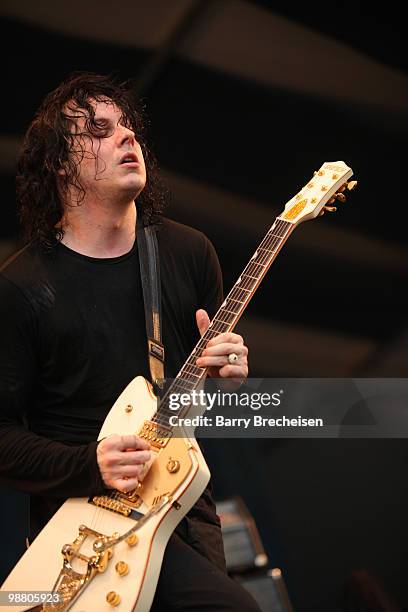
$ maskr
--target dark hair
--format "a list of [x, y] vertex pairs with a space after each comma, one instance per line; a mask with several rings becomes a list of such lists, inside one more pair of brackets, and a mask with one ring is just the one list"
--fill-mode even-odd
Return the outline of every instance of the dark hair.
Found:
[[[60, 225], [64, 212], [64, 206], [60, 196], [72, 185], [77, 191], [77, 202], [79, 206], [85, 194], [78, 178], [78, 162], [84, 153], [76, 142], [75, 157], [72, 155], [74, 136], [71, 128], [73, 111], [81, 112], [85, 118], [86, 134], [101, 137], [107, 136], [95, 122], [95, 110], [90, 101], [111, 101], [123, 112], [122, 119], [123, 123], [134, 131], [142, 150], [146, 165], [147, 177], [146, 186], [138, 198], [138, 209], [144, 225], [151, 224], [159, 219], [165, 205], [165, 191], [158, 176], [156, 160], [145, 142], [146, 120], [144, 108], [134, 97], [128, 83], [119, 83], [112, 77], [99, 75], [92, 73], [74, 73], [63, 82], [59, 87], [47, 95], [26, 133], [18, 162], [17, 185], [17, 198], [19, 214], [25, 240], [38, 242], [44, 246], [50, 246], [63, 237], [63, 230]], [[62, 177], [58, 172], [62, 168], [66, 171]]]

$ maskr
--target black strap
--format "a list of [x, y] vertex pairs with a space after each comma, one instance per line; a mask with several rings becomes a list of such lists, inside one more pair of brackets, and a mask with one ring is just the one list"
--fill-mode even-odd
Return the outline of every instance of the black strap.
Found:
[[152, 382], [160, 387], [163, 387], [164, 373], [164, 347], [162, 343], [161, 332], [161, 286], [160, 277], [159, 254], [156, 232], [157, 227], [153, 226], [142, 227], [138, 226], [137, 236], [141, 277], [145, 313], [146, 327], [150, 373]]

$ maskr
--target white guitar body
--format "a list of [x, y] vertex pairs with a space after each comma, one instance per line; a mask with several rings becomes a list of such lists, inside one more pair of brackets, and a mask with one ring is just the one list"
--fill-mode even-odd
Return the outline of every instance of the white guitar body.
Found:
[[[209, 480], [210, 473], [196, 441], [187, 437], [187, 431], [174, 429], [164, 448], [156, 449], [152, 446], [154, 458], [138, 492], [142, 501], [135, 511], [144, 514], [164, 495], [171, 496], [170, 500], [137, 531], [138, 543], [132, 546], [123, 541], [112, 547], [113, 555], [103, 573], [97, 573], [81, 591], [77, 599], [69, 606], [61, 607], [57, 605], [49, 609], [63, 610], [68, 609], [74, 612], [88, 612], [111, 610], [113, 606], [106, 601], [106, 594], [112, 591], [120, 597], [120, 610], [124, 612], [132, 611], [147, 612], [150, 608], [154, 595], [167, 542], [176, 526], [198, 499]], [[108, 536], [126, 533], [135, 523], [135, 519], [89, 503], [88, 498], [71, 498], [65, 502], [36, 538], [10, 574], [2, 586], [3, 591], [24, 592], [52, 591], [62, 567], [62, 547], [77, 539], [79, 526], [83, 524], [96, 531]], [[127, 386], [108, 414], [100, 433], [98, 440], [114, 433], [121, 434], [138, 433], [157, 411], [156, 399], [148, 382], [142, 377], [137, 377]], [[88, 537], [81, 546], [80, 552], [85, 555], [95, 554], [92, 548], [94, 538]], [[17, 612], [30, 609], [36, 604], [32, 601], [22, 605], [5, 606], [5, 610]], [[120, 576], [115, 567], [119, 561], [125, 562], [129, 567], [127, 575]], [[79, 559], [73, 559], [72, 566], [81, 574], [86, 564]], [[196, 414], [201, 414], [206, 407], [198, 407]], [[169, 471], [169, 465], [173, 468], [179, 464], [177, 471]]]

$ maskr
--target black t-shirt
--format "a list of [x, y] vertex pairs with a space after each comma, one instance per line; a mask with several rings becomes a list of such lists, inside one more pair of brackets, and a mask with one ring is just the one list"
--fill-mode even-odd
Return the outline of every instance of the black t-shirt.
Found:
[[[123, 256], [106, 259], [96, 259], [79, 254], [60, 244], [47, 253], [34, 246], [26, 247], [5, 264], [0, 275], [0, 475], [3, 485], [31, 493], [31, 508], [32, 532], [37, 532], [66, 497], [100, 494], [104, 489], [96, 459], [97, 436], [108, 411], [128, 383], [138, 374], [149, 378], [144, 310], [137, 246], [136, 242], [131, 251]], [[213, 247], [202, 233], [164, 218], [157, 233], [159, 247], [162, 291], [162, 334], [166, 352], [165, 375], [174, 378], [198, 339], [195, 311], [203, 307], [212, 317], [222, 300], [222, 283], [219, 263]], [[214, 508], [207, 491], [192, 510], [192, 515], [210, 520], [214, 519]]]

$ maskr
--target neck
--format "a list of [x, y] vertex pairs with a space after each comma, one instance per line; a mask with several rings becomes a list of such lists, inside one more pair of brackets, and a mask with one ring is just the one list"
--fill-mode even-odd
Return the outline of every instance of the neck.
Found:
[[137, 212], [134, 201], [118, 204], [90, 200], [86, 198], [78, 205], [67, 206], [63, 221], [64, 234], [62, 243], [76, 252], [92, 257], [99, 258], [117, 257], [130, 251], [135, 241], [136, 221]]

